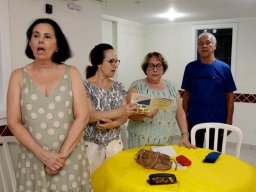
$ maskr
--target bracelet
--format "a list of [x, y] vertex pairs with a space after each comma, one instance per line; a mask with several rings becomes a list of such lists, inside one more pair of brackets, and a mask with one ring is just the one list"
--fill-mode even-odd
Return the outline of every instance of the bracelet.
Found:
[[180, 134], [183, 136], [184, 135], [188, 135], [189, 137], [189, 133], [188, 132], [184, 132]]

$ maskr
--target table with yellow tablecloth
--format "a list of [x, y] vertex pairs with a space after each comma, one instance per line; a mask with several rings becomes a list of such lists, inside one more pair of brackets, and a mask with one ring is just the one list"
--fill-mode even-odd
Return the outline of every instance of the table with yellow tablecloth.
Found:
[[[256, 192], [256, 168], [253, 166], [235, 157], [222, 153], [216, 163], [203, 163], [202, 161], [211, 150], [199, 148], [195, 149], [188, 149], [184, 147], [175, 146], [172, 146], [178, 155], [184, 155], [192, 161], [192, 165], [184, 169], [177, 169], [177, 172], [173, 169], [162, 172], [175, 174], [178, 182], [176, 184], [160, 185], [148, 185], [147, 180], [149, 175], [155, 173], [159, 173], [159, 171], [145, 168], [135, 162], [135, 156], [140, 148], [136, 148], [122, 151], [105, 161], [96, 171], [92, 176], [92, 180], [94, 192]], [[146, 147], [148, 150], [150, 147]]]

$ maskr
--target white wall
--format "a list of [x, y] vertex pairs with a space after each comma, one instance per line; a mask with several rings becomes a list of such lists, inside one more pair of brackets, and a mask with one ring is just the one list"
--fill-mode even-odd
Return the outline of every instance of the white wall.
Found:
[[117, 37], [118, 57], [120, 58], [121, 62], [120, 66], [118, 70], [118, 80], [122, 82], [126, 88], [127, 90], [134, 79], [135, 80], [144, 77], [144, 74], [140, 67], [141, 64], [146, 53], [145, 50], [145, 46], [146, 38], [145, 33], [141, 25], [136, 24], [122, 23], [118, 23], [117, 32]]
[[9, 78], [11, 71], [11, 64], [10, 37], [10, 33], [9, 28], [10, 30], [9, 23], [9, 7], [8, 0], [0, 0], [0, 51], [0, 123], [5, 116], [6, 110], [6, 96], [9, 79]]
[[[243, 143], [249, 144], [256, 145], [256, 127], [255, 120], [256, 104], [244, 103], [235, 103], [235, 112], [233, 118], [233, 124], [236, 126], [241, 128], [243, 132]], [[230, 137], [231, 142], [233, 139], [234, 138], [232, 134]]]
[[103, 31], [102, 32], [102, 43], [106, 43], [115, 46], [112, 44], [116, 41], [112, 38], [116, 38], [112, 36], [114, 35], [112, 34], [116, 33], [114, 32], [114, 28], [113, 24], [114, 25], [112, 21], [103, 19], [102, 22], [102, 30], [105, 30]]
[[[173, 80], [178, 86], [180, 86], [185, 65], [190, 61], [194, 59], [194, 49], [193, 28], [195, 25], [210, 24], [215, 24], [231, 22], [238, 22], [237, 53], [236, 70], [235, 74], [238, 93], [248, 93], [255, 94], [256, 88], [256, 78], [255, 74], [256, 68], [254, 54], [255, 56], [256, 32], [256, 18], [250, 19], [223, 21], [216, 21], [173, 24], [146, 26], [131, 22], [118, 19], [115, 20], [116, 24], [116, 44], [118, 53], [121, 63], [118, 72], [118, 80], [124, 83], [125, 87], [128, 88], [131, 82], [136, 79], [143, 78], [144, 74], [140, 68], [140, 65], [146, 53], [150, 51], [158, 51], [163, 53], [169, 64], [169, 68], [166, 73], [165, 78]], [[67, 1], [63, 0], [46, 0], [53, 5], [53, 14], [49, 15], [44, 13], [44, 5], [47, 1], [23, 0], [9, 0], [11, 51], [12, 69], [23, 66], [30, 62], [25, 56], [24, 51], [26, 43], [25, 32], [33, 20], [39, 17], [49, 17], [54, 19], [60, 24], [70, 43], [75, 56], [67, 63], [73, 64], [79, 68], [84, 78], [84, 68], [89, 64], [88, 57], [89, 51], [97, 44], [101, 42], [101, 8], [100, 4], [94, 3], [90, 0], [76, 1], [82, 7], [81, 12], [73, 12], [67, 8]], [[256, 104], [236, 103], [235, 105], [234, 124], [240, 126], [244, 132], [244, 143], [253, 144], [255, 145], [256, 131], [253, 120], [255, 112]]]
[[[67, 8], [68, 1], [62, 0], [49, 0], [45, 1], [25, 0], [9, 0], [10, 14], [11, 47], [12, 69], [24, 66], [32, 61], [25, 57], [24, 51], [26, 44], [26, 36], [25, 34], [27, 29], [34, 19], [41, 17], [49, 17], [53, 19], [58, 22], [67, 38], [69, 41], [72, 50], [74, 54], [73, 59], [66, 61], [66, 63], [74, 65], [79, 68], [80, 71], [84, 78], [84, 72], [85, 66], [89, 64], [88, 60], [88, 56], [89, 52], [93, 46], [101, 41], [101, 5], [93, 2], [89, 0], [78, 1], [74, 2], [82, 7], [80, 12], [75, 12]], [[45, 3], [47, 2], [53, 5], [53, 14], [45, 14]]]
[[158, 51], [164, 55], [168, 62], [168, 70], [166, 71], [165, 78], [171, 80], [180, 88], [181, 83], [184, 70], [186, 64], [194, 59], [195, 52], [194, 49], [194, 44], [193, 33], [194, 35], [193, 26], [191, 23], [180, 23], [182, 24], [163, 25], [155, 26], [157, 25], [147, 27], [147, 41], [146, 48], [147, 52], [150, 51]]
[[[164, 77], [175, 82], [180, 89], [184, 69], [187, 63], [195, 59], [195, 45], [194, 28], [198, 25], [207, 25], [229, 23], [237, 23], [238, 26], [237, 33], [236, 61], [234, 74], [237, 87], [237, 93], [241, 93], [256, 94], [256, 77], [255, 73], [256, 69], [255, 61], [256, 27], [256, 18], [216, 21], [185, 23], [179, 23], [159, 25], [153, 25], [147, 26], [141, 25], [127, 21], [119, 20], [117, 17], [112, 19], [117, 22], [118, 51], [119, 57], [123, 60], [118, 70], [118, 80], [124, 83], [127, 89], [133, 80], [145, 77], [140, 67], [140, 65], [146, 53], [153, 51], [159, 51], [164, 55], [168, 62], [169, 68]], [[240, 127], [243, 131], [244, 134], [243, 143], [248, 144], [256, 145], [256, 127], [254, 121], [256, 110], [256, 104], [250, 103], [235, 103], [234, 119], [233, 124]], [[230, 142], [234, 140], [232, 134], [229, 138]]]
[[[236, 82], [238, 89], [237, 93], [241, 93], [256, 94], [256, 74], [255, 76], [256, 68], [255, 60], [256, 50], [255, 46], [256, 44], [256, 18], [254, 19], [243, 20], [238, 23], [238, 29], [237, 50], [237, 55], [236, 76]], [[256, 135], [254, 135], [255, 137], [256, 139]]]
[[[49, 0], [45, 1], [41, 0], [1, 0], [1, 11], [0, 15], [1, 27], [1, 46], [4, 44], [5, 51], [1, 47], [0, 58], [5, 60], [0, 62], [5, 64], [0, 68], [1, 80], [1, 84], [0, 88], [5, 90], [1, 90], [0, 97], [1, 101], [6, 100], [5, 97], [10, 73], [13, 69], [22, 67], [33, 61], [29, 59], [25, 56], [26, 36], [26, 30], [35, 19], [42, 17], [48, 17], [53, 19], [58, 22], [69, 42], [73, 53], [73, 57], [65, 63], [75, 65], [79, 69], [83, 78], [85, 77], [85, 68], [89, 63], [88, 59], [89, 51], [97, 44], [101, 42], [101, 15], [102, 9], [101, 4], [88, 0], [78, 1], [74, 2], [81, 6], [81, 11], [75, 12], [67, 8], [68, 1], [64, 0]], [[5, 110], [5, 102], [0, 102], [0, 125], [5, 124], [6, 111]], [[45, 3], [51, 3], [53, 7], [53, 14], [45, 14]], [[8, 54], [10, 50], [10, 59]], [[9, 50], [9, 43], [11, 48]], [[1, 55], [2, 52], [5, 55]]]
[[194, 27], [198, 25], [207, 24], [238, 23], [237, 36], [237, 40], [235, 74], [232, 74], [236, 77], [237, 91], [239, 93], [246, 93], [255, 94], [256, 88], [255, 82], [256, 78], [255, 73], [256, 69], [256, 65], [253, 64], [255, 60], [254, 55], [255, 55], [256, 31], [256, 18], [252, 19], [221, 21], [186, 23], [182, 23], [158, 25], [145, 26], [129, 22], [125, 23], [124, 21], [120, 22], [116, 19], [118, 27], [118, 49], [119, 57], [125, 58], [124, 65], [120, 65], [120, 68], [118, 72], [119, 77], [118, 80], [123, 81], [127, 84], [135, 79], [143, 77], [143, 73], [138, 72], [140, 69], [141, 62], [146, 53], [153, 51], [159, 51], [165, 56], [169, 64], [169, 68], [166, 73], [165, 78], [172, 80], [179, 86], [181, 83], [183, 74], [186, 64], [195, 59], [194, 40]]
[[[168, 78], [174, 80], [180, 87], [185, 66], [188, 62], [194, 59], [194, 48], [193, 29], [196, 25], [200, 25], [203, 23], [184, 23], [180, 24], [174, 24], [159, 26], [151, 26], [148, 34], [147, 49], [155, 47], [155, 48], [160, 50], [167, 58], [169, 65]], [[236, 59], [235, 74], [234, 74], [237, 87], [237, 93], [243, 93], [256, 94], [256, 77], [255, 73], [256, 69], [255, 60], [255, 53], [256, 35], [256, 17], [255, 19], [227, 21], [223, 21], [205, 22], [204, 24], [215, 24], [235, 22], [238, 24], [237, 39]], [[253, 121], [256, 111], [256, 103], [235, 103], [234, 121], [233, 124], [241, 128], [244, 134], [243, 143], [256, 145], [256, 128]], [[229, 140], [234, 140], [231, 136]]]
[[143, 60], [144, 55], [146, 54], [145, 49], [146, 37], [145, 33], [144, 25], [121, 19], [104, 15], [102, 23], [102, 40], [103, 42], [112, 44], [115, 48], [117, 52], [119, 60], [121, 60], [120, 65], [118, 68], [118, 72], [115, 76], [115, 79], [123, 83], [126, 89], [128, 90], [129, 86], [135, 79], [141, 78], [145, 75], [141, 69], [140, 71], [140, 66]]

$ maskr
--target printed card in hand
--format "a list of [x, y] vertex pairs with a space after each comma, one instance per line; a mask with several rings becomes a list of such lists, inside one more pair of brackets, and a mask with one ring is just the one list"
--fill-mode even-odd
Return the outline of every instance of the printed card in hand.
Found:
[[144, 113], [144, 114], [156, 109], [164, 111], [169, 111], [171, 107], [172, 103], [172, 101], [168, 99], [164, 98], [151, 98], [137, 93], [133, 93], [131, 98], [131, 102], [133, 103], [137, 103], [141, 106], [140, 107], [137, 112], [138, 113]]

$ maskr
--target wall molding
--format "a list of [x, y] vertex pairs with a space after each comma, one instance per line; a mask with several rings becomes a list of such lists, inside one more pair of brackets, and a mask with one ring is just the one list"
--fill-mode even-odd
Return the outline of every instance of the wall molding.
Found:
[[[240, 102], [245, 103], [256, 103], [256, 94], [252, 94], [240, 93], [234, 93], [234, 101], [240, 103]], [[184, 92], [183, 90], [179, 90], [179, 92], [181, 96], [182, 99]]]

